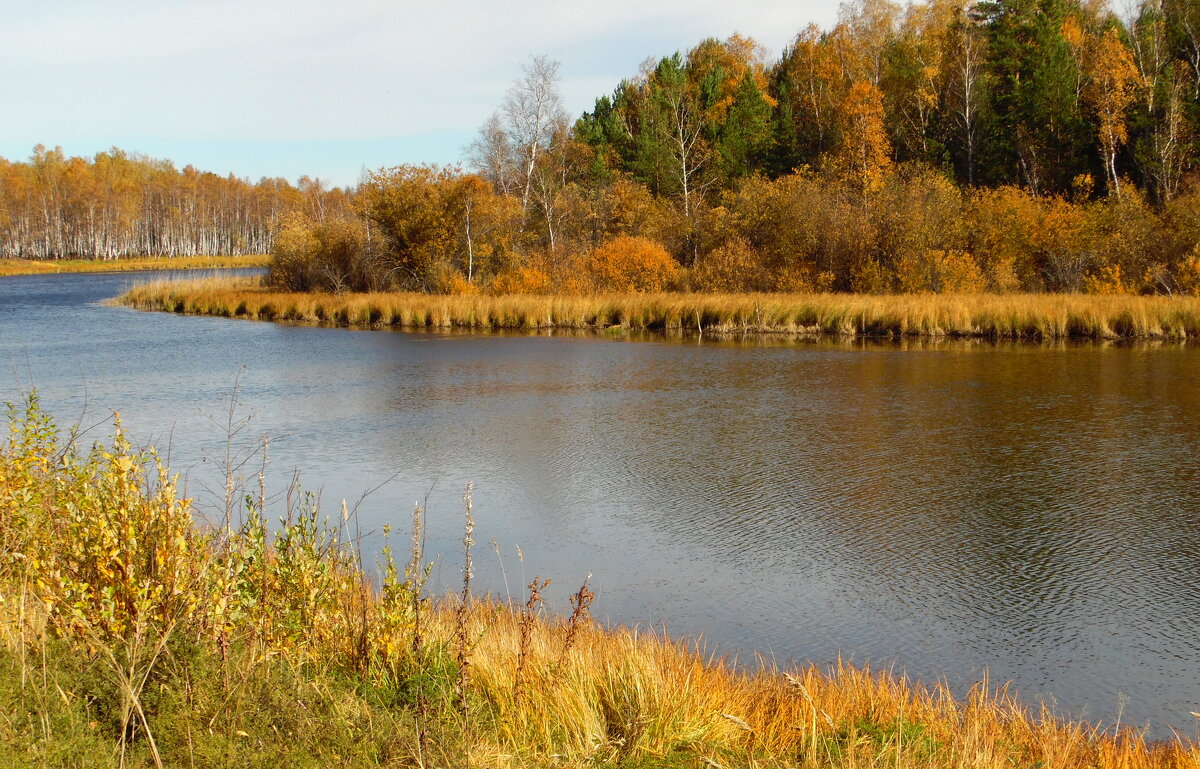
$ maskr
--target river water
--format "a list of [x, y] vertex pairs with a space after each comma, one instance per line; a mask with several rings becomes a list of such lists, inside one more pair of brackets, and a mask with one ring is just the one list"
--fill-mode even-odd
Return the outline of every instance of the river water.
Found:
[[1010, 681], [1026, 702], [1048, 701], [1060, 715], [1148, 725], [1153, 736], [1195, 735], [1200, 686], [1200, 347], [1179, 345], [797, 342], [367, 332], [136, 312], [99, 303], [156, 274], [29, 276], [0, 279], [0, 400], [17, 400], [32, 386], [61, 423], [96, 424], [88, 438], [104, 439], [116, 410], [136, 442], [159, 446], [205, 510], [217, 512], [231, 396], [238, 385], [235, 417], [251, 420], [233, 442], [234, 452], [251, 451], [261, 433], [270, 436], [268, 475], [276, 515], [295, 471], [331, 512], [387, 480], [359, 504], [357, 518], [369, 559], [382, 546], [381, 526], [392, 523], [403, 552], [414, 501], [428, 499], [430, 552], [441, 553], [433, 577], [447, 590], [460, 579], [463, 486], [473, 481], [479, 588], [514, 597], [535, 574], [554, 579], [546, 594], [559, 612], [568, 609], [566, 596], [590, 573], [600, 619], [702, 637], [708, 649], [753, 663], [755, 651], [780, 664], [847, 658], [963, 690], [987, 672], [993, 682]]

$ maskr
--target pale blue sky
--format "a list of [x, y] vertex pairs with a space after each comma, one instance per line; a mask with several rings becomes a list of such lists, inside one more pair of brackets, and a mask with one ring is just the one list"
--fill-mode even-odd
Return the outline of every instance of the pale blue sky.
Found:
[[255, 180], [263, 176], [316, 176], [336, 184], [354, 184], [362, 170], [403, 163], [458, 161], [481, 123], [496, 109], [529, 56], [542, 53], [560, 61], [565, 107], [574, 117], [636, 70], [644, 59], [687, 49], [707, 36], [724, 38], [736, 31], [755, 38], [775, 56], [810, 21], [827, 28], [836, 19], [837, 0], [770, 0], [740, 3], [727, 0], [597, 0], [593, 2], [533, 0], [341, 0], [0, 0], [0, 157], [25, 160], [35, 144], [61, 145], [68, 154], [88, 156], [112, 146]]

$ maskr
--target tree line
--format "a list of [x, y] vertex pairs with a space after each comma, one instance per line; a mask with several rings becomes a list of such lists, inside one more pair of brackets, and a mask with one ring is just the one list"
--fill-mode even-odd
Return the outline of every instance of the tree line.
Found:
[[600, 153], [599, 167], [630, 173], [655, 191], [687, 199], [707, 187], [728, 188], [756, 172], [774, 178], [804, 167], [840, 166], [869, 183], [891, 163], [924, 163], [963, 185], [1019, 185], [1036, 194], [1095, 193], [1119, 193], [1123, 178], [1130, 177], [1157, 204], [1177, 195], [1185, 173], [1196, 165], [1200, 104], [1200, 5], [1193, 0], [1141, 0], [1125, 21], [1100, 0], [928, 0], [903, 7], [889, 0], [860, 0], [842, 7], [840, 23], [827, 32], [810, 25], [773, 63], [753, 41], [735, 35], [726, 41], [706, 40], [688, 52], [647, 63], [639, 75], [620, 84], [577, 123], [577, 137]]
[[317, 217], [348, 207], [348, 193], [305, 177], [295, 187], [282, 179], [263, 179], [255, 185], [233, 176], [224, 177], [188, 166], [178, 171], [169, 161], [157, 160], [114, 149], [96, 154], [93, 159], [65, 156], [62, 150], [37, 146], [28, 162], [13, 162], [0, 158], [0, 257], [42, 259], [73, 258], [111, 259], [130, 255], [181, 256], [267, 253], [271, 249], [274, 227], [285, 213], [304, 210]]
[[806, 28], [776, 60], [746, 36], [704, 40], [689, 51], [651, 60], [573, 122], [565, 113], [558, 92], [558, 64], [540, 56], [531, 60], [469, 149], [468, 169], [407, 165], [373, 173], [356, 192], [352, 217], [334, 222], [291, 216], [276, 243], [275, 283], [297, 289], [411, 289], [453, 292], [582, 292], [599, 290], [820, 291], [1076, 291], [1172, 293], [1200, 291], [1200, 5], [1193, 0], [1143, 0], [1123, 18], [1096, 0], [928, 0], [903, 7], [889, 0], [861, 0], [845, 6], [833, 29]]

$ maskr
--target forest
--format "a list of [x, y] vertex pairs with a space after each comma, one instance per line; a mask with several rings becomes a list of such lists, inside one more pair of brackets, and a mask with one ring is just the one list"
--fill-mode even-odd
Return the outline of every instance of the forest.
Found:
[[704, 40], [688, 51], [649, 60], [574, 121], [561, 106], [558, 63], [534, 56], [468, 150], [464, 166], [409, 165], [377, 170], [352, 190], [324, 190], [318, 182], [265, 180], [256, 185], [106, 153], [90, 164], [39, 150], [30, 163], [0, 167], [0, 216], [6, 255], [39, 255], [272, 251], [271, 283], [291, 291], [413, 290], [437, 293], [584, 293], [607, 291], [1067, 292], [1172, 294], [1200, 293], [1200, 5], [1191, 0], [1147, 0], [1120, 7], [1075, 0], [931, 0], [902, 7], [888, 0], [859, 0], [844, 6], [833, 29], [804, 28], [777, 59], [746, 36]]
[[49, 149], [38, 145], [28, 162], [10, 162], [0, 157], [0, 258], [41, 259], [113, 259], [130, 256], [188, 257], [201, 255], [262, 254], [270, 251], [275, 224], [289, 211], [321, 217], [326, 207], [345, 207], [347, 191], [327, 188], [318, 180], [303, 177], [295, 187], [283, 179], [263, 179], [256, 185], [232, 176], [224, 177], [188, 166], [178, 171], [171, 162], [144, 157], [114, 148], [89, 159], [65, 156], [61, 148]]

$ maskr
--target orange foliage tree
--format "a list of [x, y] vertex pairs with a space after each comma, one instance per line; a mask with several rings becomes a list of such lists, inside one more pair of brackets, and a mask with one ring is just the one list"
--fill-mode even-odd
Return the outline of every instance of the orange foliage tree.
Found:
[[884, 119], [883, 93], [876, 87], [867, 82], [858, 81], [852, 87], [843, 104], [842, 117], [842, 145], [838, 159], [865, 191], [878, 190], [891, 165], [891, 143], [885, 128]]

